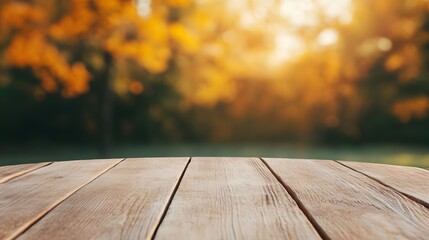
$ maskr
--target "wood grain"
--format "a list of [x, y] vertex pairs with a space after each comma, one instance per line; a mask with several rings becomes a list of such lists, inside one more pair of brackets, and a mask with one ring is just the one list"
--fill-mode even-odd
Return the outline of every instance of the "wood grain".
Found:
[[427, 207], [429, 207], [429, 171], [420, 168], [380, 164], [369, 163], [349, 162], [342, 161], [341, 163], [383, 183], [395, 189], [400, 192], [409, 196], [416, 199]]
[[283, 187], [265, 166], [260, 159], [254, 158], [192, 158], [191, 162], [177, 191], [165, 217], [156, 234], [155, 239], [319, 239], [319, 235]]
[[10, 180], [11, 179], [18, 177], [32, 171], [50, 164], [50, 162], [43, 162], [45, 163], [25, 164], [8, 166], [4, 166], [0, 167], [0, 183], [3, 183]]
[[30, 226], [54, 207], [81, 187], [89, 182], [119, 162], [121, 160], [107, 160], [56, 162], [43, 168], [38, 169], [18, 178], [12, 180], [0, 185], [0, 217], [1, 221], [0, 228], [0, 239], [11, 239], [15, 237]]
[[315, 220], [332, 239], [427, 239], [429, 232], [429, 213], [428, 209], [393, 190], [380, 184], [373, 180], [333, 161], [318, 161], [287, 159], [264, 159], [274, 171], [296, 194], [298, 199], [312, 215]]
[[143, 239], [150, 238], [159, 222], [176, 185], [188, 162], [188, 158], [147, 158], [145, 159], [127, 159], [109, 171], [81, 189], [59, 205], [22, 235], [18, 239]]

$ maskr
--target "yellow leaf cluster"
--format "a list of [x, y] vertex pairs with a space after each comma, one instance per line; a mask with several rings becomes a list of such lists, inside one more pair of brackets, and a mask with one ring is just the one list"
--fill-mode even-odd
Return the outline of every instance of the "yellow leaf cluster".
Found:
[[[70, 7], [71, 5], [71, 10], [67, 15], [63, 16], [59, 22], [54, 24], [50, 28], [50, 34], [55, 38], [59, 40], [69, 40], [79, 36], [83, 34], [86, 34], [92, 30], [92, 26], [95, 21], [97, 17], [90, 9], [90, 0], [71, 0]], [[108, 2], [116, 2], [114, 1], [105, 1]]]
[[183, 7], [188, 5], [189, 3], [190, 5], [190, 0], [168, 0], [168, 4], [171, 6], [176, 7]]
[[93, 0], [95, 6], [98, 11], [98, 14], [102, 15], [109, 14], [116, 12], [120, 9], [122, 8], [122, 4], [124, 4], [131, 5], [131, 1], [124, 1], [112, 0], [108, 1], [102, 0]]
[[414, 45], [409, 44], [404, 46], [400, 49], [390, 55], [387, 59], [385, 63], [385, 68], [389, 71], [399, 71], [399, 80], [403, 82], [409, 81], [418, 76], [420, 72], [421, 58], [418, 47]]
[[[170, 71], [187, 103], [209, 107], [213, 107], [220, 102], [227, 102], [234, 117], [249, 114], [271, 114], [282, 121], [307, 129], [315, 122], [330, 127], [342, 126], [345, 117], [352, 119], [360, 109], [359, 82], [376, 62], [385, 59], [384, 66], [387, 71], [398, 73], [400, 81], [408, 81], [418, 76], [422, 58], [419, 43], [414, 40], [422, 24], [420, 0], [393, 1], [389, 0], [351, 0], [354, 9], [347, 24], [329, 14], [336, 9], [335, 5], [321, 0], [305, 0], [309, 5], [332, 5], [329, 11], [303, 15], [298, 12], [273, 11], [281, 8], [285, 1], [268, 0], [264, 1], [238, 1], [216, 0], [195, 1], [187, 0], [151, 0], [149, 13], [140, 15], [135, 0], [70, 0], [52, 7], [51, 13], [39, 7], [41, 1], [48, 5], [47, 0], [23, 1], [11, 1], [0, 6], [0, 42], [10, 33], [10, 40], [4, 54], [9, 65], [32, 68], [45, 91], [54, 92], [64, 86], [66, 96], [79, 94], [88, 90], [89, 72], [83, 63], [91, 64], [91, 69], [96, 72], [111, 68], [100, 55], [107, 53], [114, 57], [116, 83], [112, 84], [123, 94], [138, 94], [144, 92], [143, 84], [129, 76], [127, 71], [117, 74], [131, 60], [151, 74]], [[404, 122], [414, 117], [424, 116], [428, 102], [426, 97], [398, 101], [392, 108], [392, 113]], [[67, 54], [76, 50], [76, 42], [84, 42], [91, 53], [86, 54], [78, 63], [70, 63], [74, 57]], [[317, 17], [313, 24], [305, 27], [293, 22], [306, 20]], [[320, 44], [322, 33], [329, 29], [328, 44]], [[169, 69], [170, 60], [174, 61], [176, 68]], [[59, 4], [60, 0], [49, 0], [52, 5]], [[12, 35], [11, 28], [19, 29]]]
[[418, 96], [420, 97], [416, 97], [403, 100], [394, 103], [391, 109], [392, 114], [398, 118], [401, 121], [405, 123], [409, 122], [411, 119], [415, 118], [420, 119], [426, 117], [429, 109], [429, 97], [423, 96]]
[[[171, 52], [168, 43], [169, 39], [168, 30], [168, 26], [159, 16], [153, 16], [147, 19], [135, 18], [135, 21], [130, 20], [129, 22], [120, 21], [116, 22], [118, 29], [111, 34], [105, 41], [105, 48], [115, 56], [119, 58], [127, 58], [134, 59], [151, 73], [158, 73], [166, 70], [168, 60], [171, 56]], [[130, 40], [129, 35], [134, 35]]]
[[231, 99], [235, 92], [231, 80], [228, 76], [221, 72], [216, 69], [211, 68], [207, 68], [199, 75], [200, 79], [198, 85], [199, 85], [198, 89], [194, 93], [193, 100], [199, 104], [209, 106], [214, 106], [218, 101], [223, 100], [223, 101]]
[[30, 25], [35, 25], [40, 24], [46, 21], [46, 13], [40, 8], [36, 7], [24, 2], [18, 1], [13, 1], [8, 4], [1, 9], [0, 16], [0, 27], [16, 28], [21, 29], [28, 27]]
[[133, 94], [138, 95], [136, 94], [141, 94], [143, 92], [144, 88], [143, 84], [140, 82], [136, 81], [132, 81], [129, 86], [129, 91]]
[[186, 53], [194, 53], [198, 50], [199, 44], [196, 36], [192, 34], [189, 30], [179, 23], [175, 23], [171, 25], [170, 26], [170, 32], [172, 40]]
[[[179, 24], [168, 25], [168, 7], [183, 8], [190, 4], [189, 0], [152, 1], [150, 15], [145, 17], [140, 16], [136, 8], [135, 1], [129, 0], [73, 0], [59, 4], [56, 0], [27, 1], [11, 1], [0, 5], [0, 41], [7, 37], [11, 40], [6, 48], [5, 56], [9, 65], [32, 68], [36, 77], [40, 78], [41, 84], [45, 91], [52, 92], [59, 90], [58, 82], [64, 87], [64, 95], [70, 96], [80, 94], [88, 90], [88, 82], [90, 78], [90, 74], [83, 62], [91, 64], [96, 63], [92, 68], [100, 72], [105, 66], [97, 58], [91, 57], [96, 54], [88, 54], [88, 59], [83, 59], [81, 64], [69, 64], [70, 56], [66, 53], [72, 51], [76, 43], [84, 41], [95, 47], [96, 53], [106, 51], [113, 55], [116, 61], [122, 59], [130, 59], [134, 60], [150, 73], [156, 74], [167, 70], [168, 62], [172, 55], [172, 44], [176, 45], [186, 53], [196, 52], [197, 42], [192, 34], [186, 28]], [[131, 92], [137, 93], [139, 89], [135, 83], [129, 86]], [[13, 28], [20, 29], [14, 33], [8, 30]]]
[[72, 65], [69, 65], [64, 55], [56, 48], [45, 40], [44, 36], [41, 32], [33, 31], [26, 34], [22, 34], [15, 37], [5, 53], [7, 63], [19, 67], [31, 67], [34, 71], [36, 76], [40, 78], [43, 88], [50, 93], [57, 90], [56, 78], [64, 87], [63, 94], [66, 96], [71, 96], [85, 92], [88, 88], [88, 83], [90, 76], [85, 66], [81, 63], [76, 63]]

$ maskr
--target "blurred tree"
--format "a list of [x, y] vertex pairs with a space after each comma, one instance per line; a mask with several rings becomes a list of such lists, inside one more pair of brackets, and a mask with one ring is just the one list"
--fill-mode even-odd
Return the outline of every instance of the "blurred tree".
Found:
[[[73, 0], [66, 2], [55, 0], [7, 0], [0, 3], [0, 84], [22, 80], [30, 85], [35, 98], [42, 98], [48, 93], [60, 93], [65, 99], [89, 93], [98, 93], [97, 104], [102, 122], [88, 124], [102, 129], [103, 150], [110, 144], [113, 98], [118, 97], [125, 100], [119, 111], [141, 122], [130, 124], [129, 118], [120, 123], [123, 132], [150, 132], [150, 126], [161, 127], [141, 117], [144, 107], [151, 118], [158, 121], [178, 139], [225, 141], [230, 140], [242, 141], [248, 139], [280, 141], [294, 139], [324, 141], [378, 137], [389, 140], [387, 132], [415, 121], [424, 122], [429, 108], [427, 57], [427, 24], [428, 2], [423, 0], [338, 0], [334, 2], [326, 0], [238, 0], [234, 1], [220, 0], [193, 1], [189, 0], [110, 0]], [[149, 105], [150, 101], [164, 101], [163, 107]], [[170, 95], [174, 99], [167, 103], [163, 99]]]
[[[16, 70], [30, 72], [40, 83], [32, 85], [32, 93], [39, 98], [48, 93], [60, 92], [64, 98], [71, 98], [85, 93], [90, 90], [98, 95], [100, 116], [99, 127], [102, 156], [107, 156], [112, 134], [112, 120], [113, 92], [123, 95], [128, 93], [139, 94], [143, 92], [144, 87], [140, 77], [133, 79], [131, 69], [125, 66], [135, 61], [139, 66], [140, 75], [157, 74], [167, 70], [172, 52], [172, 43], [187, 49], [192, 38], [184, 26], [172, 19], [172, 15], [188, 5], [188, 1], [182, 0], [156, 1], [109, 0], [73, 0], [65, 2], [58, 0], [37, 0], [25, 1], [7, 0], [0, 3], [0, 58], [2, 79], [17, 78]], [[11, 77], [13, 69], [16, 74]]]
[[[284, 1], [266, 1], [262, 3], [248, 0], [234, 2], [210, 1], [198, 2], [194, 10], [184, 18], [204, 43], [197, 54], [180, 54], [176, 59], [179, 70], [179, 89], [185, 96], [185, 108], [214, 109], [223, 115], [224, 121], [202, 118], [195, 114], [196, 126], [202, 125], [200, 132], [204, 129], [216, 129], [209, 138], [215, 140], [242, 139], [254, 132], [252, 139], [278, 139], [277, 134], [297, 138], [321, 140], [325, 141], [327, 137], [323, 133], [333, 131], [352, 139], [362, 138], [361, 122], [379, 122], [374, 119], [382, 112], [386, 121], [394, 121], [393, 116], [402, 121], [416, 117], [421, 118], [426, 116], [429, 102], [423, 87], [418, 91], [412, 91], [410, 87], [413, 83], [427, 85], [427, 80], [422, 70], [422, 60], [421, 47], [423, 38], [421, 28], [428, 9], [426, 0], [404, 0], [392, 2], [387, 0], [340, 1], [336, 3], [322, 0]], [[267, 122], [274, 123], [268, 127]]]
[[364, 1], [360, 4], [367, 6], [372, 4], [375, 14], [365, 18], [374, 23], [368, 26], [361, 36], [376, 36], [381, 37], [376, 44], [381, 53], [374, 56], [369, 63], [359, 85], [362, 92], [362, 98], [365, 105], [361, 111], [360, 123], [364, 139], [378, 141], [415, 142], [423, 143], [429, 140], [428, 136], [427, 120], [426, 115], [429, 109], [426, 102], [429, 88], [425, 52], [423, 46], [427, 39], [424, 27], [428, 12], [427, 1], [411, 0], [392, 2], [382, 2]]

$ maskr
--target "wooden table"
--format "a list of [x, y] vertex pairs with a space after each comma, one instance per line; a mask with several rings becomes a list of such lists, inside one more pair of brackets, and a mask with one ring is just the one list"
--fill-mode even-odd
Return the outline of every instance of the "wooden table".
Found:
[[31, 164], [0, 167], [0, 239], [171, 239], [429, 239], [429, 171], [417, 168], [365, 163], [318, 160], [239, 158], [157, 158], [90, 160]]

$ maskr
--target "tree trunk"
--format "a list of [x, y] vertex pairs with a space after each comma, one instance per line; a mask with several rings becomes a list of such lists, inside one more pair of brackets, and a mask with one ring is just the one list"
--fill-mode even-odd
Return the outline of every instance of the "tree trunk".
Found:
[[99, 152], [100, 158], [108, 158], [111, 156], [111, 152], [113, 137], [113, 102], [114, 98], [111, 84], [112, 78], [111, 80], [110, 72], [112, 65], [113, 61], [112, 56], [108, 53], [104, 53], [104, 59], [105, 65], [103, 70], [100, 74], [99, 79], [101, 82], [99, 106], [100, 106], [100, 139]]

